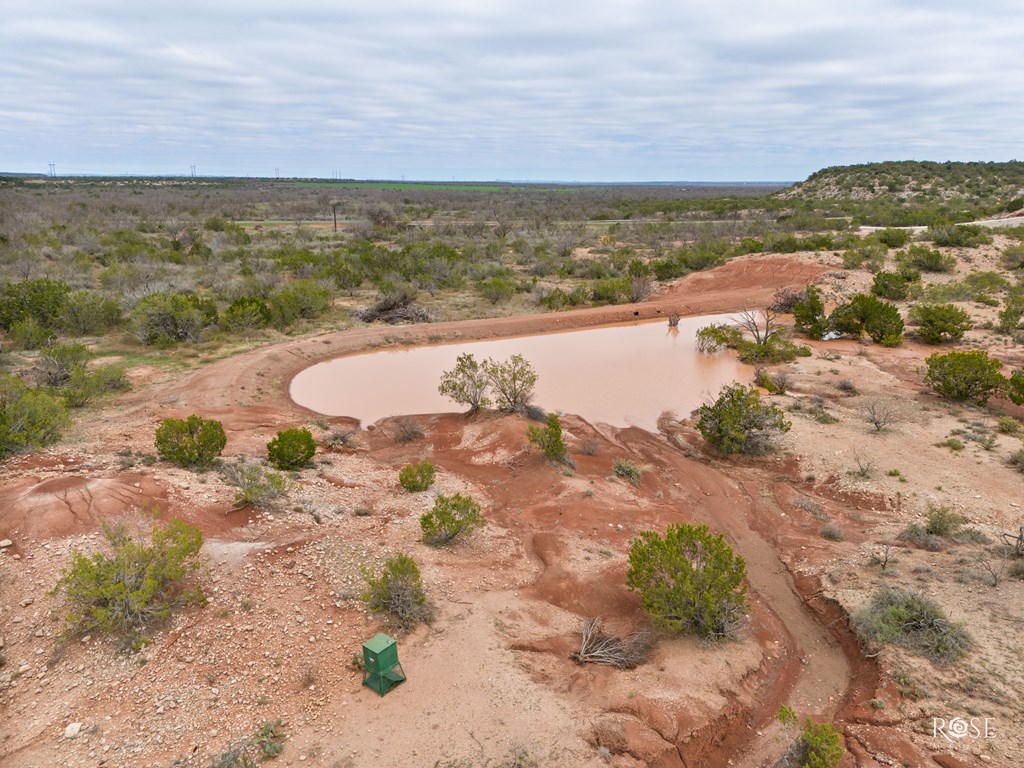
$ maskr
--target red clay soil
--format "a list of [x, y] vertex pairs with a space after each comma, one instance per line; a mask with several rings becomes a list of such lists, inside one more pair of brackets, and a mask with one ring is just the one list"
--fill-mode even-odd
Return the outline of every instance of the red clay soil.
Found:
[[[485, 424], [490, 442], [507, 460], [481, 461], [479, 445], [466, 437], [475, 421], [449, 415], [431, 418], [431, 458], [442, 470], [485, 491], [494, 528], [508, 532], [537, 569], [537, 577], [519, 592], [525, 600], [579, 617], [602, 616], [609, 625], [629, 629], [642, 621], [637, 598], [625, 588], [623, 555], [634, 532], [675, 522], [702, 522], [725, 534], [746, 560], [752, 600], [751, 630], [738, 649], [749, 662], [724, 683], [711, 709], [674, 705], [645, 691], [627, 697], [615, 689], [615, 670], [576, 667], [566, 658], [577, 636], [554, 626], [548, 635], [514, 639], [510, 645], [533, 675], [557, 689], [581, 693], [602, 716], [592, 720], [585, 738], [630, 765], [721, 768], [749, 764], [781, 752], [759, 733], [769, 728], [780, 705], [797, 698], [802, 709], [846, 726], [849, 755], [843, 766], [874, 766], [873, 753], [898, 754], [910, 765], [924, 765], [927, 758], [863, 701], [892, 696], [874, 659], [866, 659], [839, 604], [821, 594], [820, 583], [793, 566], [795, 553], [817, 541], [779, 516], [798, 478], [795, 459], [726, 463], [695, 454], [684, 426], [667, 436], [639, 430], [595, 427], [569, 415], [563, 423], [573, 439], [591, 438], [601, 447], [595, 457], [579, 454], [575, 477], [566, 478], [523, 449], [523, 423], [510, 417]], [[799, 288], [826, 270], [821, 265], [784, 257], [736, 259], [720, 268], [688, 276], [645, 303], [551, 314], [404, 327], [368, 328], [285, 343], [235, 356], [122, 398], [117, 423], [94, 429], [86, 439], [132, 448], [145, 447], [159, 419], [193, 412], [222, 420], [229, 438], [227, 454], [260, 452], [268, 432], [307, 421], [311, 415], [286, 397], [291, 376], [314, 362], [391, 343], [405, 344], [530, 334], [627, 320], [732, 311], [766, 305], [779, 287]], [[0, 539], [13, 530], [39, 541], [95, 531], [100, 520], [132, 506], [155, 505], [199, 523], [210, 536], [229, 536], [252, 520], [248, 512], [232, 512], [224, 497], [204, 496], [205, 506], [190, 502], [197, 488], [167, 486], [142, 470], [94, 480], [78, 461], [55, 462], [48, 456], [17, 460], [20, 478], [2, 487], [0, 504], [12, 511], [0, 515]], [[640, 489], [612, 483], [593, 499], [583, 497], [584, 482], [604, 480], [611, 457], [622, 455], [649, 466]], [[387, 468], [415, 458], [423, 448], [395, 445], [383, 423], [363, 438], [370, 446], [359, 454]], [[607, 561], [580, 562], [578, 542], [600, 538], [609, 553]], [[835, 500], [884, 510], [884, 499], [831, 493]], [[804, 489], [828, 504], [829, 486]], [[352, 488], [353, 482], [333, 477], [327, 484], [336, 489]], [[70, 474], [43, 479], [42, 467]], [[299, 549], [306, 534], [296, 534], [292, 546]]]

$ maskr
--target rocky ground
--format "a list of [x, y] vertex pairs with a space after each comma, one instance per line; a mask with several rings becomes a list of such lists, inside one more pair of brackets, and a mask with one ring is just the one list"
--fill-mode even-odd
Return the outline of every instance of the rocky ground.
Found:
[[[0, 465], [1, 605], [0, 758], [5, 766], [200, 766], [267, 721], [283, 720], [288, 737], [279, 764], [332, 766], [614, 765], [760, 766], [773, 764], [791, 738], [772, 718], [783, 702], [805, 717], [832, 718], [846, 730], [847, 765], [1017, 766], [1024, 760], [1024, 661], [1020, 658], [1024, 581], [985, 578], [998, 563], [989, 544], [952, 544], [939, 553], [907, 548], [895, 537], [909, 522], [921, 520], [930, 502], [958, 509], [989, 539], [1023, 524], [1020, 475], [1005, 461], [1021, 440], [996, 431], [996, 410], [1024, 416], [1005, 402], [987, 410], [949, 406], [921, 389], [923, 359], [934, 350], [911, 342], [895, 350], [845, 341], [814, 344], [814, 355], [786, 366], [790, 391], [774, 398], [794, 422], [779, 454], [757, 460], [726, 460], [710, 455], [686, 418], [665, 419], [660, 434], [563, 419], [575, 472], [555, 470], [527, 446], [524, 421], [513, 417], [418, 416], [425, 437], [403, 444], [389, 420], [357, 433], [357, 449], [326, 447], [330, 432], [352, 421], [321, 418], [290, 403], [286, 389], [293, 373], [318, 360], [388, 344], [514, 335], [630, 319], [730, 311], [766, 305], [777, 288], [817, 280], [834, 299], [864, 289], [870, 275], [842, 270], [837, 257], [811, 255], [749, 258], [685, 278], [644, 304], [548, 315], [351, 331], [261, 348], [164, 380], [154, 376], [118, 401], [86, 413], [62, 445]], [[577, 665], [568, 660], [584, 618], [600, 615], [616, 634], [643, 626], [638, 600], [623, 585], [630, 537], [675, 521], [707, 522], [746, 557], [754, 609], [739, 641], [709, 647], [687, 638], [663, 638], [651, 662], [631, 672]], [[206, 537], [208, 606], [179, 613], [138, 655], [123, 655], [104, 637], [62, 640], [49, 595], [72, 549], [95, 550], [102, 518], [177, 516], [201, 526]], [[301, 471], [286, 502], [270, 512], [234, 509], [233, 492], [215, 473], [197, 474], [152, 461], [152, 434], [162, 418], [193, 413], [222, 420], [229, 438], [225, 456], [259, 456], [267, 440], [285, 426], [309, 425], [320, 442], [315, 468]], [[383, 699], [364, 687], [352, 660], [363, 641], [386, 627], [360, 603], [361, 568], [374, 568], [399, 550], [411, 553], [421, 565], [438, 620], [398, 639], [407, 682]], [[975, 642], [965, 662], [942, 668], [898, 648], [862, 649], [846, 621], [884, 583], [921, 589], [969, 627]], [[437, 493], [468, 492], [483, 503], [487, 527], [449, 550], [421, 544], [418, 520]], [[399, 466], [427, 457], [438, 466], [438, 483], [426, 494], [406, 494], [396, 482]], [[989, 718], [991, 738], [945, 738], [932, 732], [934, 718]], [[623, 456], [650, 467], [637, 487], [613, 477], [610, 463]], [[995, 436], [954, 451], [942, 443], [955, 432]], [[994, 251], [973, 251], [968, 269], [996, 263]], [[890, 413], [890, 423], [878, 431], [866, 419], [870, 408]], [[975, 330], [967, 343], [994, 349], [995, 335]], [[1021, 363], [1017, 350], [998, 348], [1008, 362]]]

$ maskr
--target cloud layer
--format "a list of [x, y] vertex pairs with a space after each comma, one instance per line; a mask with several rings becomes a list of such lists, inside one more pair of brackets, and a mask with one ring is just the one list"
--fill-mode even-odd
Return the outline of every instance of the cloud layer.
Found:
[[126, 3], [121, 0], [5, 0], [5, 22], [0, 27], [0, 170], [45, 172], [50, 161], [60, 173], [187, 173], [193, 164], [206, 175], [306, 176], [358, 178], [628, 180], [797, 180], [826, 165], [893, 159], [1006, 160], [1021, 156], [1024, 8], [1014, 1], [854, 0], [844, 5], [803, 0], [695, 2], [691, 0], [565, 0], [561, 2], [461, 0], [351, 2], [232, 0]]

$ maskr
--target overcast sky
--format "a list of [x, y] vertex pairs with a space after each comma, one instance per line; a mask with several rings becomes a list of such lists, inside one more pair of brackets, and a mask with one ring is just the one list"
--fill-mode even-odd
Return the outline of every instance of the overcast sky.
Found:
[[1017, 0], [558, 0], [174, 0], [0, 0], [0, 171], [76, 173], [178, 174], [229, 175], [412, 179], [637, 181], [642, 180], [800, 180], [823, 166], [886, 160], [1024, 160], [1024, 4]]

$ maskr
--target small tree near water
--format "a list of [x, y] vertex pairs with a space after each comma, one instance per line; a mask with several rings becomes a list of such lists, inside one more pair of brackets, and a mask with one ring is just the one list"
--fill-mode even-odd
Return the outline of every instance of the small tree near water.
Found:
[[473, 413], [480, 409], [489, 405], [490, 401], [486, 394], [489, 384], [489, 380], [483, 365], [477, 361], [472, 354], [465, 353], [458, 356], [455, 368], [443, 373], [438, 390], [441, 395], [451, 399], [459, 404], [469, 406], [469, 413]]
[[492, 404], [487, 392], [493, 392], [493, 404], [502, 412], [528, 414], [537, 379], [537, 373], [522, 355], [513, 355], [506, 361], [485, 360], [479, 363], [470, 353], [459, 355], [454, 370], [443, 372], [438, 390], [441, 395], [449, 398], [460, 404], [469, 406], [469, 414]]
[[525, 413], [532, 399], [538, 376], [535, 371], [522, 355], [511, 355], [508, 361], [500, 362], [489, 359], [483, 363], [483, 368], [495, 394], [495, 403], [498, 409], [506, 413]]

